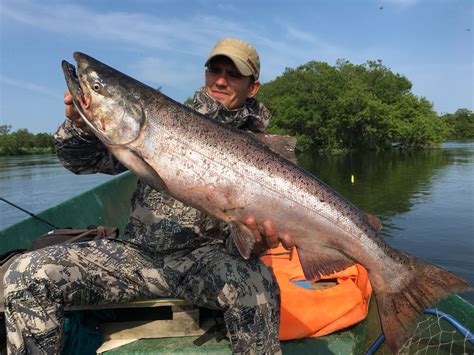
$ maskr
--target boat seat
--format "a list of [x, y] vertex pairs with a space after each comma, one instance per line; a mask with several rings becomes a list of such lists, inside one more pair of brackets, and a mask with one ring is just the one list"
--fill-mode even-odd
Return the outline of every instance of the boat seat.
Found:
[[144, 308], [155, 307], [178, 306], [185, 306], [192, 305], [188, 301], [181, 299], [170, 297], [157, 297], [159, 298], [145, 300], [141, 300], [124, 303], [115, 303], [96, 305], [90, 305], [74, 306], [68, 307], [65, 309], [69, 311], [82, 310], [90, 310], [109, 309], [132, 308]]
[[101, 321], [99, 325], [104, 336], [105, 343], [110, 344], [122, 344], [139, 339], [190, 336], [198, 336], [203, 334], [215, 324], [206, 322], [200, 320], [200, 308], [186, 301], [181, 299], [166, 297], [153, 299], [136, 301], [127, 303], [117, 303], [102, 305], [91, 305], [72, 307], [65, 309], [69, 311], [108, 310], [113, 310], [114, 314], [112, 321]]

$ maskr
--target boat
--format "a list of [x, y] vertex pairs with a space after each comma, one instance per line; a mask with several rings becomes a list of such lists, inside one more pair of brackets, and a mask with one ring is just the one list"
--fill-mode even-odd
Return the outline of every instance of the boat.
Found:
[[[35, 217], [30, 217], [0, 231], [0, 255], [15, 249], [27, 248], [35, 238], [53, 229], [41, 220], [48, 221], [57, 226], [64, 227], [84, 228], [90, 225], [117, 226], [122, 232], [127, 221], [130, 207], [130, 198], [136, 186], [137, 178], [128, 171], [112, 179], [107, 182], [42, 212]], [[474, 353], [473, 336], [470, 329], [474, 329], [474, 306], [459, 296], [453, 295], [442, 300], [433, 307], [436, 316], [423, 316], [435, 319], [427, 322], [422, 316], [419, 321], [418, 335], [410, 337], [429, 349], [425, 353]], [[367, 317], [362, 321], [351, 327], [323, 337], [312, 337], [281, 342], [283, 353], [294, 354], [338, 354], [391, 353], [383, 344], [379, 347], [381, 331], [375, 303], [372, 299]], [[209, 353], [222, 354], [231, 353], [228, 341], [213, 337], [202, 341], [203, 335], [190, 335], [188, 336], [176, 336], [169, 334], [164, 337], [154, 337], [137, 340], [105, 352], [106, 354], [183, 353]], [[183, 300], [169, 299], [154, 300], [154, 306], [176, 307], [183, 304]], [[465, 331], [454, 328], [444, 315], [454, 319]], [[444, 345], [432, 345], [440, 340]], [[441, 328], [434, 333], [433, 327]]]

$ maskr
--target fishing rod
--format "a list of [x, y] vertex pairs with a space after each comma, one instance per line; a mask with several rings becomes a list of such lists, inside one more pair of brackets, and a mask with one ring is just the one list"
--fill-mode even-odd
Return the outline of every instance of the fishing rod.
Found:
[[9, 201], [4, 198], [0, 197], [0, 200], [18, 209], [36, 219], [56, 229], [60, 229], [60, 227], [58, 227], [51, 223], [26, 210], [13, 203]]

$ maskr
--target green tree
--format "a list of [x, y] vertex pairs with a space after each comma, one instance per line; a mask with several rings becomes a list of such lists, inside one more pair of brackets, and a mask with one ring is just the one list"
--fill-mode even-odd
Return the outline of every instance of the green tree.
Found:
[[474, 138], [474, 113], [466, 108], [462, 108], [457, 110], [454, 114], [444, 114], [441, 118], [446, 125], [448, 129], [448, 139], [470, 139]]
[[335, 67], [323, 62], [312, 61], [293, 69], [287, 68], [281, 76], [270, 82], [263, 85], [257, 98], [268, 106], [274, 115], [269, 127], [270, 132], [294, 135], [298, 138], [298, 147], [302, 150], [313, 148], [325, 150], [382, 149], [397, 143], [406, 148], [436, 146], [443, 140], [446, 133], [445, 125], [438, 118], [431, 105], [426, 99], [417, 97], [410, 92], [412, 84], [406, 77], [392, 72], [379, 61], [369, 61], [362, 65], [355, 65], [345, 60], [338, 60]]
[[396, 103], [394, 103], [390, 119], [390, 129], [389, 134], [391, 141], [398, 144], [404, 148], [429, 147], [439, 146], [442, 141], [446, 138], [448, 130], [445, 124], [432, 109], [432, 104], [424, 98], [418, 98], [411, 94], [400, 96]]
[[54, 145], [55, 141], [53, 135], [48, 133], [39, 133], [35, 135], [34, 139], [34, 143], [35, 147], [44, 148], [54, 149]]
[[31, 133], [26, 129], [19, 129], [14, 132], [10, 132], [12, 126], [2, 125], [0, 128], [0, 155], [16, 155], [54, 153], [54, 135], [47, 133], [41, 133], [35, 134]]
[[11, 125], [0, 125], [0, 135], [4, 135], [9, 133], [11, 130]]

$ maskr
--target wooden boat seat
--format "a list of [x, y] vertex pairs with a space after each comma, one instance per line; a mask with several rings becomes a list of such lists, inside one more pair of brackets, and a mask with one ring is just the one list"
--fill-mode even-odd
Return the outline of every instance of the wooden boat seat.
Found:
[[200, 309], [186, 301], [181, 299], [163, 297], [154, 299], [137, 301], [127, 303], [123, 303], [100, 305], [90, 305], [66, 308], [67, 311], [90, 310], [113, 310], [114, 314], [113, 321], [105, 321], [100, 323], [100, 327], [105, 337], [105, 341], [114, 340], [123, 341], [150, 338], [178, 337], [183, 336], [196, 336], [204, 334], [212, 325], [205, 322], [200, 322]]
[[141, 300], [125, 303], [114, 303], [98, 305], [93, 305], [75, 306], [69, 307], [66, 309], [72, 311], [79, 310], [91, 310], [108, 309], [131, 308], [139, 308], [160, 307], [173, 306], [192, 305], [185, 300], [171, 297], [157, 297], [159, 298], [145, 300]]

